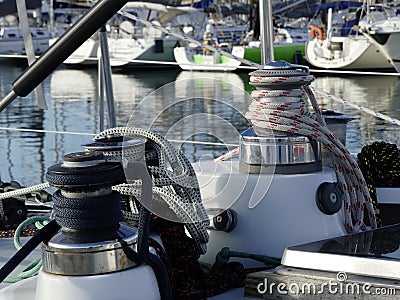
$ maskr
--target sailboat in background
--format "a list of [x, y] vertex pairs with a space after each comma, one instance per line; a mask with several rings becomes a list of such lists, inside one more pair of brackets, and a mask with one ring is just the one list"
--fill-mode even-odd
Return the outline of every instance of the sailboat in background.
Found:
[[367, 15], [359, 22], [360, 30], [367, 39], [378, 49], [379, 49], [396, 70], [396, 71], [400, 73], [400, 18], [397, 14], [395, 8], [383, 5], [373, 4], [366, 7]]
[[[0, 28], [0, 55], [25, 55], [26, 53], [24, 42], [21, 30], [19, 27], [12, 27], [4, 26]], [[36, 55], [40, 55], [48, 49], [49, 45], [49, 41], [51, 37], [50, 33], [46, 28], [30, 27], [31, 33], [34, 50]]]
[[[241, 62], [232, 58], [221, 55], [215, 52], [211, 53], [205, 53], [203, 49], [200, 50], [200, 53], [196, 48], [178, 47], [174, 47], [174, 56], [176, 61], [183, 70], [211, 71], [233, 71], [237, 69], [241, 63]], [[241, 46], [233, 46], [231, 54], [237, 57], [243, 58], [244, 52], [244, 48]]]
[[[15, 1], [7, 1], [0, 1], [0, 57], [5, 58], [20, 58], [25, 56], [26, 54], [25, 46], [23, 38], [23, 33], [21, 29], [17, 15], [17, 9]], [[30, 31], [32, 39], [33, 49], [36, 55], [39, 55], [48, 49], [51, 35], [46, 25], [47, 20], [45, 17], [45, 9], [42, 5], [41, 1], [28, 1], [25, 7], [27, 20], [30, 24]]]
[[[35, 258], [40, 257], [24, 274], [33, 275], [0, 290], [0, 298], [10, 300], [40, 299], [45, 300], [85, 300], [178, 299], [298, 298], [319, 299], [338, 295], [343, 299], [353, 299], [362, 292], [368, 298], [373, 291], [383, 291], [387, 299], [396, 299], [399, 292], [400, 194], [398, 170], [400, 151], [396, 146], [379, 143], [380, 148], [363, 151], [356, 161], [339, 137], [346, 129], [346, 120], [332, 132], [327, 126], [310, 85], [314, 79], [307, 67], [279, 61], [266, 62], [250, 75], [250, 84], [255, 87], [244, 115], [233, 106], [231, 91], [238, 88], [230, 83], [230, 89], [217, 90], [208, 82], [211, 93], [195, 90], [202, 85], [192, 82], [190, 93], [162, 98], [166, 106], [160, 106], [160, 90], [178, 87], [181, 81], [161, 87], [158, 92], [152, 93], [136, 106], [126, 127], [117, 127], [113, 120], [114, 104], [113, 96], [107, 98], [110, 128], [97, 134], [91, 143], [84, 144], [82, 151], [65, 155], [62, 162], [50, 166], [45, 174], [47, 182], [24, 189], [1, 194], [4, 198], [24, 196], [35, 191], [52, 187], [53, 215], [44, 219], [47, 223], [11, 257], [11, 239], [6, 239], [1, 248], [1, 260], [5, 263], [0, 270], [1, 283], [30, 252]], [[72, 29], [12, 83], [11, 91], [0, 101], [1, 112], [15, 99], [27, 95], [103, 24], [123, 7], [125, 1], [101, 0]], [[204, 157], [193, 163], [167, 139], [168, 133], [161, 134], [156, 131], [155, 121], [163, 121], [158, 112], [148, 128], [133, 126], [144, 116], [146, 103], [158, 107], [169, 117], [184, 104], [209, 107], [201, 113], [193, 113], [172, 124], [167, 131], [172, 132], [184, 127], [193, 130], [180, 142], [185, 142], [193, 135], [204, 134], [220, 139], [228, 146], [225, 136], [214, 135], [214, 129], [229, 128], [239, 145], [224, 155], [213, 159]], [[226, 115], [244, 119], [249, 128], [241, 134], [225, 119]], [[223, 114], [215, 114], [213, 104], [221, 100], [225, 105]], [[201, 131], [196, 124], [211, 123], [211, 131]], [[381, 204], [390, 204], [390, 214], [383, 213]], [[103, 62], [103, 78], [111, 74]], [[41, 244], [41, 251], [34, 251]]]
[[[292, 63], [303, 63], [303, 58], [305, 54], [305, 45], [308, 39], [308, 28], [297, 28], [283, 27], [274, 28], [274, 41], [273, 45], [274, 51], [274, 58], [277, 60], [283, 60]], [[257, 63], [261, 63], [261, 41], [250, 41], [245, 47], [245, 51], [244, 58], [252, 61]]]
[[[160, 66], [160, 63], [175, 63], [173, 48], [179, 44], [179, 40], [172, 35], [167, 35], [154, 28], [146, 26], [117, 14], [106, 24], [108, 45], [111, 67], [117, 67]], [[144, 2], [129, 2], [124, 6], [123, 11], [144, 20], [151, 21], [164, 27], [168, 27], [173, 32], [184, 33], [196, 39], [200, 39], [204, 31], [207, 21], [205, 14], [200, 10], [190, 7], [172, 7], [156, 3]], [[64, 63], [68, 65], [80, 64], [87, 65], [97, 64], [99, 48], [99, 39], [96, 33], [78, 48]], [[145, 63], [152, 62], [152, 64]]]
[[305, 55], [308, 62], [315, 67], [326, 69], [387, 69], [392, 67], [389, 61], [382, 51], [378, 47], [362, 34], [358, 30], [360, 20], [366, 16], [367, 9], [361, 2], [345, 1], [334, 1], [319, 6], [315, 15], [310, 23], [311, 27], [310, 32], [311, 40], [307, 41]]

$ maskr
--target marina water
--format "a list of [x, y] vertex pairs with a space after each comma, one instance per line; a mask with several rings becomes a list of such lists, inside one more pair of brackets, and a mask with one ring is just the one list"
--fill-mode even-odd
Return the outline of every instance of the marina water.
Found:
[[[249, 124], [243, 116], [251, 100], [249, 94], [254, 88], [248, 84], [250, 71], [246, 70], [236, 73], [213, 73], [182, 71], [175, 69], [157, 69], [153, 68], [140, 70], [128, 69], [112, 71], [117, 126], [137, 126], [152, 130], [166, 136], [182, 148], [189, 160], [213, 159], [233, 149], [238, 142], [238, 134], [248, 128]], [[0, 170], [0, 174], [3, 181], [15, 180], [26, 186], [45, 182], [45, 174], [48, 166], [62, 161], [62, 156], [67, 153], [82, 151], [80, 145], [91, 141], [92, 136], [99, 131], [100, 126], [97, 72], [96, 68], [78, 69], [60, 67], [44, 81], [43, 86], [49, 110], [43, 111], [37, 108], [34, 93], [25, 98], [18, 98], [4, 111], [0, 114]], [[390, 116], [400, 120], [400, 86], [398, 77], [369, 75], [344, 75], [325, 76], [315, 74], [316, 78], [311, 86], [353, 103]], [[351, 153], [358, 153], [362, 146], [375, 141], [384, 141], [400, 145], [400, 129], [398, 125], [382, 120], [333, 100], [320, 99], [322, 108], [353, 115], [357, 118], [349, 123], [346, 144]], [[24, 71], [25, 65], [12, 62], [0, 62], [0, 97], [2, 98], [12, 89], [12, 82]], [[194, 141], [207, 142], [198, 144]]]

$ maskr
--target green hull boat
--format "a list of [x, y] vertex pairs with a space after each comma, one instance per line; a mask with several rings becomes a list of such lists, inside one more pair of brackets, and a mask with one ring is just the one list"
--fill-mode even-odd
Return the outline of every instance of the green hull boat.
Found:
[[[300, 64], [305, 63], [305, 45], [303, 44], [287, 45], [289, 44], [275, 44], [274, 47], [274, 60], [283, 60], [287, 62], [292, 63]], [[261, 63], [261, 51], [259, 47], [246, 47], [245, 49], [244, 58], [257, 63]]]

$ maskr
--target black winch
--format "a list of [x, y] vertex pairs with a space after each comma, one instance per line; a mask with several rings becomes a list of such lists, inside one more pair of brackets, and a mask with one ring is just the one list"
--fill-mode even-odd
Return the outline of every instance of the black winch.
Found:
[[50, 184], [59, 188], [53, 195], [55, 217], [57, 222], [62, 228], [62, 232], [71, 243], [79, 243], [101, 241], [116, 238], [116, 231], [122, 218], [120, 207], [121, 195], [112, 191], [111, 186], [123, 182], [124, 178], [124, 173], [121, 164], [117, 163], [107, 163], [101, 153], [95, 152], [78, 152], [70, 154], [64, 156], [64, 162], [60, 164], [54, 165], [49, 168], [46, 177]]

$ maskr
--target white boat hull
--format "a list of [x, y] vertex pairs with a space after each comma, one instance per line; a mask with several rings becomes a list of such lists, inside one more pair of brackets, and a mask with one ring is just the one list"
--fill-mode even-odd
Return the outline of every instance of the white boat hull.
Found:
[[[26, 54], [25, 48], [23, 40], [19, 39], [14, 39], [16, 40], [0, 40], [0, 54]], [[33, 39], [33, 45], [35, 52], [35, 54], [40, 54], [47, 50], [49, 46], [48, 38], [41, 38], [39, 39]]]
[[387, 32], [371, 34], [370, 35], [375, 42], [376, 46], [381, 49], [381, 50], [386, 56], [398, 73], [400, 70], [400, 51], [399, 53], [400, 45], [400, 31], [394, 31], [396, 32], [386, 33]]
[[[25, 55], [26, 51], [24, 42], [21, 30], [19, 27], [0, 27], [0, 55]], [[32, 27], [30, 29], [32, 38], [33, 48], [36, 55], [39, 55], [47, 50], [49, 46], [50, 33], [44, 28], [40, 28]]]
[[72, 53], [72, 55], [65, 60], [64, 63], [68, 65], [80, 64], [89, 65], [96, 64], [97, 62], [97, 53], [99, 46], [99, 41], [97, 40], [89, 39], [84, 43], [76, 50]]
[[165, 62], [170, 63], [174, 62], [173, 50], [176, 45], [177, 41], [176, 39], [168, 39], [160, 40], [162, 39], [147, 41], [143, 39], [121, 38], [113, 39], [108, 39], [110, 56], [110, 63], [112, 67], [131, 66], [139, 66], [148, 65], [153, 62], [158, 67], [157, 62]]
[[[138, 41], [131, 38], [127, 39], [123, 38], [114, 39], [109, 37], [108, 43], [110, 62], [111, 67], [149, 66], [153, 65], [159, 67], [162, 62], [170, 63], [174, 63], [173, 50], [176, 44], [176, 40], [166, 40], [162, 41], [162, 51], [158, 51], [154, 41], [150, 42]], [[100, 48], [99, 41], [94, 39], [89, 39], [82, 44], [73, 54], [64, 61], [65, 64], [70, 65], [92, 65], [97, 64], [100, 53]]]
[[328, 69], [379, 69], [392, 68], [392, 65], [376, 46], [363, 36], [359, 35], [360, 36], [340, 37], [333, 37], [329, 40], [325, 40], [321, 41], [316, 38], [307, 42], [306, 45], [305, 52], [307, 61], [312, 65], [319, 68]]
[[[199, 60], [196, 62], [195, 55], [183, 47], [176, 47], [174, 50], [174, 56], [176, 61], [183, 70], [212, 71], [233, 71], [237, 69], [241, 63], [240, 61], [231, 58], [227, 58], [226, 62], [221, 61], [221, 56], [217, 53], [211, 53], [210, 55], [202, 54], [198, 54]], [[238, 46], [234, 46], [232, 49], [232, 55], [238, 57], [243, 58], [244, 54], [244, 47]]]
[[[88, 39], [67, 58], [64, 62], [64, 64], [69, 65], [92, 65], [97, 64], [98, 58], [97, 59], [97, 54], [99, 47], [99, 41], [94, 39]], [[54, 43], [56, 42], [57, 38], [53, 39], [52, 38], [49, 42], [50, 46]]]

